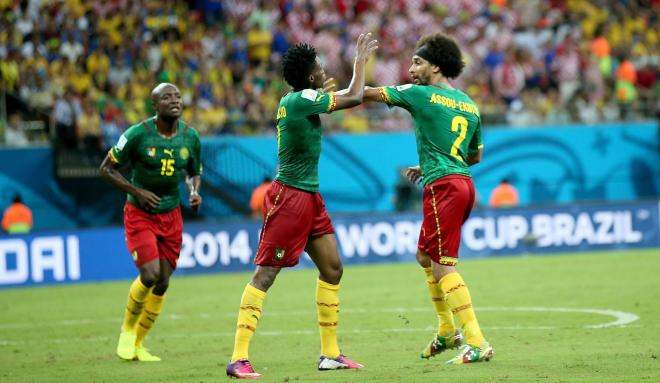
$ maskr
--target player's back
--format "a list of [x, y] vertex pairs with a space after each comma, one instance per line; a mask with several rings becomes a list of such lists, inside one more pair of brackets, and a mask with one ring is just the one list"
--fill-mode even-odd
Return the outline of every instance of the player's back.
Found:
[[319, 114], [332, 111], [334, 107], [334, 96], [329, 94], [310, 89], [306, 89], [301, 91], [288, 93], [280, 101], [277, 116], [278, 156], [280, 164], [276, 180], [293, 187], [312, 192], [317, 192], [319, 187], [318, 172], [318, 164], [321, 148], [322, 129]]
[[385, 88], [388, 103], [402, 107], [408, 110], [414, 118], [417, 148], [425, 186], [444, 175], [454, 174], [471, 175], [467, 161], [469, 154], [475, 153], [481, 145], [481, 121], [479, 111], [474, 102], [464, 93], [457, 89], [452, 89], [444, 85], [417, 85], [410, 84]]

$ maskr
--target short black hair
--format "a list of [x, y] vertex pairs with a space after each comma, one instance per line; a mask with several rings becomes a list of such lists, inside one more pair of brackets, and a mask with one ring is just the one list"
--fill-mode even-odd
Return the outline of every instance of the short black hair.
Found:
[[12, 202], [15, 203], [22, 203], [22, 199], [20, 194], [16, 194], [13, 198]]
[[314, 47], [305, 43], [299, 43], [293, 47], [289, 48], [283, 57], [282, 64], [282, 70], [283, 76], [287, 83], [295, 89], [293, 90], [300, 90], [310, 87], [308, 76], [312, 73], [316, 59], [316, 51]]
[[465, 64], [462, 58], [462, 54], [456, 42], [451, 38], [439, 32], [423, 36], [416, 44], [416, 49], [425, 47], [429, 54], [431, 63], [438, 66], [442, 75], [448, 78], [455, 78], [459, 76], [464, 68]]

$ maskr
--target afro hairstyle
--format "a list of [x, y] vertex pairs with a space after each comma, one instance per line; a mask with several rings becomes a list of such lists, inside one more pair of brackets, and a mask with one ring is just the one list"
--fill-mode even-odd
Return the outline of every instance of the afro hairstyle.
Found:
[[423, 36], [416, 44], [416, 49], [425, 47], [429, 54], [431, 63], [439, 67], [441, 74], [447, 78], [455, 78], [460, 75], [465, 65], [460, 49], [455, 41], [451, 38], [439, 32]]
[[309, 87], [310, 85], [308, 78], [313, 71], [316, 60], [316, 49], [310, 45], [303, 43], [299, 43], [293, 47], [289, 48], [283, 57], [282, 62], [282, 70], [283, 76], [288, 84], [298, 91]]

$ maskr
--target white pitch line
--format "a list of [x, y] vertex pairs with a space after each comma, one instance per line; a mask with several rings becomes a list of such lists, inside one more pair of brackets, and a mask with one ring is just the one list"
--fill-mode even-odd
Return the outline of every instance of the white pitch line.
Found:
[[[0, 339], [0, 346], [11, 346], [31, 344], [57, 344], [77, 342], [115, 342], [117, 338], [114, 336], [99, 336], [97, 337], [88, 337], [84, 338], [78, 337], [30, 340], [4, 340]], [[339, 331], [340, 335], [347, 334], [397, 333], [428, 332], [434, 332], [437, 328], [430, 326], [423, 328], [400, 328], [378, 329], [342, 329]], [[234, 337], [235, 332], [229, 332], [192, 333], [178, 334], [170, 334], [158, 335], [159, 338], [171, 339], [182, 338], [200, 338], [223, 337]], [[318, 330], [293, 330], [291, 331], [256, 331], [261, 336], [318, 336]], [[529, 327], [519, 326], [482, 326], [482, 329], [489, 331], [534, 330], [538, 330], [545, 331], [555, 329], [555, 327], [547, 326], [533, 326]]]
[[[477, 307], [476, 312], [486, 312], [490, 311], [499, 312], [545, 312], [578, 313], [596, 314], [614, 317], [614, 321], [599, 324], [585, 325], [584, 328], [595, 329], [613, 327], [623, 327], [640, 318], [635, 314], [616, 310], [606, 309], [576, 308], [528, 307]], [[399, 307], [392, 308], [364, 309], [343, 309], [342, 314], [394, 313], [404, 314], [414, 312], [432, 312], [432, 307], [413, 307], [409, 308]], [[45, 323], [44, 326], [76, 326], [103, 323], [117, 323], [122, 319], [118, 316], [111, 318], [89, 319], [72, 319]], [[207, 313], [201, 313], [194, 315], [169, 314], [163, 316], [169, 320], [182, 320], [195, 318], [208, 319], [223, 317], [236, 318], [236, 312], [227, 312], [214, 315]], [[265, 311], [264, 315], [269, 317], [282, 316], [294, 316], [313, 315], [317, 312], [310, 310], [286, 311]], [[0, 329], [30, 328], [42, 324], [38, 323], [16, 322], [18, 323], [0, 323]], [[553, 329], [558, 328], [551, 326], [543, 326], [543, 329]]]

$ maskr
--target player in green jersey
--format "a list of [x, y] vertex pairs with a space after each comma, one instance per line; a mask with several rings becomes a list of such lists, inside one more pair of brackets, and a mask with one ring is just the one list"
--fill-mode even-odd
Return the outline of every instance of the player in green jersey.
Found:
[[[189, 192], [189, 204], [194, 211], [198, 210], [203, 200], [199, 194], [202, 168], [200, 158], [201, 146], [198, 133], [179, 118], [182, 111], [181, 96], [178, 87], [167, 83], [161, 83], [153, 89], [151, 97], [157, 115], [127, 129], [109, 152], [100, 167], [101, 174], [108, 182], [128, 195], [124, 210], [124, 219], [126, 239], [129, 252], [139, 270], [139, 275], [130, 287], [126, 309], [116, 352], [119, 357], [126, 360], [160, 361], [144, 347], [143, 341], [161, 311], [164, 295], [168, 287], [169, 279], [175, 268], [181, 248], [183, 228], [179, 197], [179, 184], [185, 177]], [[132, 175], [129, 183], [117, 169], [125, 165], [131, 165]]]
[[[468, 218], [473, 206], [475, 193], [469, 166], [480, 162], [482, 154], [481, 120], [478, 108], [466, 94], [452, 86], [448, 79], [457, 78], [464, 66], [460, 49], [452, 39], [440, 33], [423, 36], [418, 42], [409, 71], [413, 80], [413, 84], [366, 89], [364, 95], [364, 101], [377, 101], [404, 108], [410, 112], [414, 121], [417, 148], [420, 165], [408, 169], [408, 177], [414, 182], [422, 179], [424, 184], [423, 205], [423, 220], [416, 256], [426, 275], [427, 285], [439, 318], [438, 332], [422, 353], [422, 358], [428, 358], [448, 349], [460, 347], [465, 336], [466, 343], [458, 355], [447, 362], [454, 364], [470, 363], [490, 360], [493, 356], [493, 349], [483, 336], [476, 318], [468, 289], [456, 268], [462, 223]], [[454, 315], [458, 319], [463, 333], [455, 328]]]
[[274, 282], [281, 268], [295, 266], [304, 249], [315, 263], [320, 273], [316, 285], [316, 303], [321, 339], [321, 354], [317, 366], [319, 370], [330, 370], [363, 367], [342, 354], [337, 343], [336, 335], [339, 307], [338, 293], [342, 270], [333, 228], [322, 198], [319, 193], [318, 164], [320, 154], [322, 129], [319, 114], [352, 107], [361, 103], [364, 86], [364, 70], [366, 61], [371, 52], [377, 48], [377, 41], [371, 39], [371, 33], [358, 38], [353, 74], [349, 88], [339, 94], [328, 93], [321, 91], [326, 79], [325, 73], [317, 58], [314, 48], [305, 44], [300, 44], [290, 49], [283, 58], [283, 76], [293, 90], [281, 99], [277, 114], [279, 172], [265, 195], [264, 204], [264, 222], [255, 261], [257, 267], [254, 275], [245, 288], [240, 302], [233, 354], [226, 370], [227, 375], [238, 378], [260, 378], [248, 360], [248, 347], [260, 317], [266, 292]]

